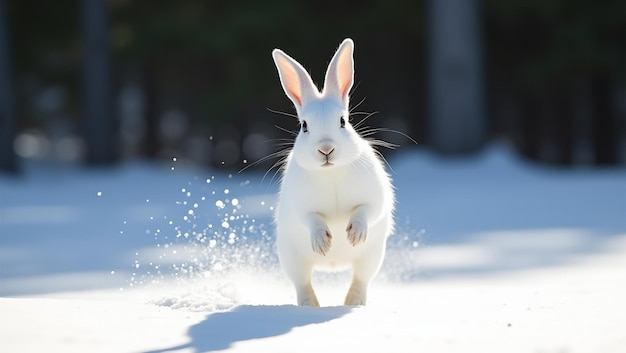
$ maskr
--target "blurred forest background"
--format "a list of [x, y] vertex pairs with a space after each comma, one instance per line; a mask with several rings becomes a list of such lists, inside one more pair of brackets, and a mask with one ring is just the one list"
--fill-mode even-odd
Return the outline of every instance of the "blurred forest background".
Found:
[[[23, 0], [0, 0], [0, 169], [19, 172], [21, 160], [38, 159], [63, 163], [109, 164], [132, 158], [157, 158], [238, 169], [275, 151], [278, 139], [291, 136], [274, 125], [293, 131], [298, 128], [296, 119], [271, 112], [266, 108], [291, 113], [295, 110], [284, 95], [270, 53], [273, 48], [281, 48], [303, 64], [320, 85], [328, 62], [342, 39], [349, 37], [355, 40], [356, 84], [352, 94], [352, 106], [365, 99], [355, 111], [380, 112], [367, 120], [368, 125], [398, 130], [413, 137], [421, 145], [450, 156], [475, 152], [492, 140], [503, 140], [515, 146], [519, 153], [534, 161], [564, 166], [626, 164], [626, 3], [622, 0], [579, 1], [567, 0], [448, 0], [416, 1], [386, 0], [338, 1], [245, 0], [241, 1]], [[382, 131], [378, 137], [408, 147], [413, 143], [401, 135]], [[355, 114], [352, 119], [357, 122], [364, 116]]]

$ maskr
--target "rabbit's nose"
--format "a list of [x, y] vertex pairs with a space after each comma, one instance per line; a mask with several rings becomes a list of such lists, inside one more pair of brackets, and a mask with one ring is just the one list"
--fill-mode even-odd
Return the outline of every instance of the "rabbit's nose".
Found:
[[330, 145], [324, 145], [318, 148], [318, 152], [327, 157], [328, 156], [334, 151], [334, 147]]

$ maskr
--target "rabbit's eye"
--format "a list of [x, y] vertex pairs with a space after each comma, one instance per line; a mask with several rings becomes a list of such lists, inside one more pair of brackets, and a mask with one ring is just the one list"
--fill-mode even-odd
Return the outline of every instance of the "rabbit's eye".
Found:
[[302, 131], [306, 133], [308, 132], [308, 127], [307, 122], [303, 120], [301, 124]]
[[340, 126], [341, 128], [345, 128], [346, 121], [345, 121], [344, 117], [341, 117], [340, 120]]

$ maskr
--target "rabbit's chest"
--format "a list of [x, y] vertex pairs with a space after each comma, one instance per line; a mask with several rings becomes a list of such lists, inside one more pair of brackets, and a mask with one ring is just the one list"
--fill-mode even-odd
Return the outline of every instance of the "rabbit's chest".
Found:
[[308, 188], [303, 197], [299, 198], [300, 206], [322, 214], [328, 217], [336, 217], [349, 216], [355, 208], [361, 204], [370, 203], [372, 192], [376, 192], [376, 185], [369, 185], [361, 179], [351, 180], [339, 177], [314, 180], [311, 180]]

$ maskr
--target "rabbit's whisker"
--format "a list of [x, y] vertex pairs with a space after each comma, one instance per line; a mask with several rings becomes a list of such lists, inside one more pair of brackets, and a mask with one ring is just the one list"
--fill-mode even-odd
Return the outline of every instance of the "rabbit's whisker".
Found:
[[274, 127], [293, 136], [297, 136], [297, 132], [295, 131], [290, 130], [277, 125], [274, 125]]
[[[353, 110], [357, 108], [364, 102], [366, 98], [364, 97], [363, 99], [356, 104], [351, 108], [350, 108], [349, 112], [351, 116], [353, 113], [354, 115]], [[356, 87], [353, 89], [356, 90]], [[357, 85], [358, 87], [358, 84]]]
[[354, 124], [353, 125], [354, 128], [357, 129], [362, 126], [367, 119], [374, 115], [378, 113], [377, 111], [369, 113], [363, 112], [359, 112], [351, 113], [351, 115], [359, 114], [363, 115], [367, 115], [365, 117], [358, 122]]
[[290, 113], [280, 111], [269, 108], [265, 108], [270, 112], [282, 115], [295, 118], [297, 119], [298, 117], [297, 115]]
[[263, 157], [260, 159], [254, 162], [249, 164], [243, 168], [238, 171], [238, 173], [240, 173], [248, 169], [249, 168], [254, 167], [270, 159], [272, 159], [277, 157], [284, 151], [277, 151], [279, 152], [275, 152]]

